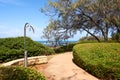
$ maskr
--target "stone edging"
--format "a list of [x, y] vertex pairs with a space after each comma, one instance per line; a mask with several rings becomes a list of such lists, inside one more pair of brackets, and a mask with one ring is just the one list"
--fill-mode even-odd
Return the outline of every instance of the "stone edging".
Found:
[[[34, 57], [28, 57], [28, 65], [34, 65], [46, 63], [48, 62], [47, 57], [48, 56], [38, 56]], [[14, 65], [18, 65], [22, 66], [23, 64], [24, 58], [15, 60], [5, 63], [2, 64], [2, 66], [9, 66]]]

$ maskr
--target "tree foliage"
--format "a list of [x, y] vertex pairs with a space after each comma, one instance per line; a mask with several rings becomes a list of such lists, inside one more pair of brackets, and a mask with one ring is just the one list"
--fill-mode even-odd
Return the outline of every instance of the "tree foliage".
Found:
[[63, 44], [61, 44], [63, 40], [64, 41], [68, 39], [69, 37], [68, 32], [67, 34], [66, 30], [62, 29], [61, 26], [62, 26], [59, 21], [59, 20], [55, 21], [51, 21], [51, 23], [44, 29], [42, 38], [46, 38], [48, 41], [48, 42], [52, 44], [52, 46], [56, 46], [54, 47], [61, 45]]
[[[120, 5], [120, 0], [102, 0], [48, 0], [48, 2], [49, 10], [45, 8], [41, 10], [45, 13], [48, 12], [49, 12], [50, 15], [51, 11], [51, 10], [54, 11], [54, 15], [55, 13], [58, 17], [58, 20], [60, 20], [62, 24], [62, 26], [61, 28], [67, 29], [68, 33], [72, 34], [74, 35], [77, 30], [81, 31], [85, 31], [89, 34], [95, 38], [96, 38], [96, 40], [100, 42], [100, 39], [97, 37], [98, 35], [103, 37], [106, 42], [108, 41], [108, 35], [114, 33], [120, 33], [120, 10], [119, 3]], [[52, 9], [50, 9], [51, 7]]]

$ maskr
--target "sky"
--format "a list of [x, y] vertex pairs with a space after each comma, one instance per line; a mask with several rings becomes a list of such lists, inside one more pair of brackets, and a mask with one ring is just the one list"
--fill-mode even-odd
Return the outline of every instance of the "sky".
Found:
[[[26, 22], [33, 26], [34, 27], [35, 33], [34, 33], [28, 29], [27, 30], [27, 36], [31, 38], [35, 41], [39, 41], [46, 40], [41, 38], [43, 30], [49, 23], [49, 17], [40, 12], [40, 8], [42, 8], [47, 4], [47, 0], [0, 0], [0, 38], [13, 37], [23, 36], [24, 34], [24, 26]], [[78, 34], [69, 40], [77, 40], [81, 37], [85, 35], [86, 34], [82, 34], [78, 33]]]

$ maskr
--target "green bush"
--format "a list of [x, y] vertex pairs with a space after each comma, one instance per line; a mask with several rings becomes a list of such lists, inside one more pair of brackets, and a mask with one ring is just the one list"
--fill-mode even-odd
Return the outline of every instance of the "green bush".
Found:
[[97, 41], [80, 41], [76, 44], [80, 44], [89, 43], [100, 43]]
[[[95, 37], [91, 36], [86, 36], [81, 38], [80, 37], [79, 41], [94, 41], [98, 42]], [[100, 40], [103, 40], [103, 37], [97, 36]]]
[[[80, 45], [81, 43], [106, 43], [103, 38], [103, 37], [98, 36], [99, 39], [100, 39], [100, 42], [97, 41], [93, 36], [82, 37], [82, 38], [80, 38], [79, 42], [78, 42]], [[108, 38], [108, 40], [107, 43], [117, 43], [120, 42], [120, 41], [118, 41], [115, 39], [116, 34], [114, 34], [112, 35], [112, 38]], [[117, 39], [119, 40], [118, 38], [120, 38], [120, 37], [118, 37], [118, 35], [117, 35]]]
[[81, 41], [77, 42], [77, 44], [81, 44], [88, 43], [119, 43], [117, 41], [113, 40], [112, 40], [109, 38], [108, 42], [100, 41], [102, 42], [94, 41], [90, 40], [92, 41]]
[[0, 80], [46, 80], [44, 76], [40, 73], [36, 71], [29, 68], [19, 67], [0, 67]]
[[[15, 38], [4, 38], [0, 39], [0, 62], [5, 62], [16, 59], [21, 58], [23, 58], [24, 54], [24, 37], [19, 37]], [[54, 50], [50, 49], [50, 48], [39, 43], [31, 40], [30, 38], [26, 38], [26, 48], [28, 52], [28, 55], [29, 57], [32, 56], [47, 55], [53, 54], [54, 52]]]
[[61, 46], [54, 48], [55, 53], [60, 53], [70, 51], [72, 51], [74, 45], [75, 47], [76, 43], [69, 43], [69, 44], [65, 46]]
[[76, 45], [73, 49], [73, 55], [74, 59], [73, 60], [76, 64], [90, 73], [95, 76], [103, 80], [120, 80], [120, 44], [118, 43], [89, 43], [85, 44], [80, 44]]
[[120, 42], [120, 33], [115, 33], [113, 34], [112, 35], [112, 40], [114, 40], [118, 42]]

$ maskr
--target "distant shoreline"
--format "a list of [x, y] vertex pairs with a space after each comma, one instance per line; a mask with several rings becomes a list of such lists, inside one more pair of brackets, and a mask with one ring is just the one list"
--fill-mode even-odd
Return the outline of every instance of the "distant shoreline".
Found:
[[[51, 46], [53, 44], [51, 44], [47, 41], [36, 41], [42, 44], [47, 46]], [[63, 44], [68, 43], [74, 43], [78, 41], [61, 41]]]

